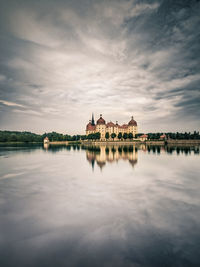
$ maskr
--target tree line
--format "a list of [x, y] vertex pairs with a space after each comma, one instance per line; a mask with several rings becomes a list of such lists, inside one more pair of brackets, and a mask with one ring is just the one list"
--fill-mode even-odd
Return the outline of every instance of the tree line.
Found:
[[147, 136], [148, 134], [148, 139], [151, 140], [159, 140], [161, 135], [165, 134], [164, 135], [167, 137], [164, 139], [183, 140], [198, 140], [200, 139], [200, 135], [199, 132], [195, 131], [193, 133], [189, 132], [182, 133], [178, 132], [174, 133], [173, 132], [161, 133], [148, 133]]
[[[50, 141], [70, 141], [91, 140], [98, 140], [101, 138], [101, 134], [99, 132], [95, 133], [92, 133], [88, 135], [73, 135], [63, 134], [55, 132], [46, 133], [42, 134], [37, 134], [25, 131], [22, 132], [18, 131], [0, 131], [0, 142], [43, 142], [44, 138], [48, 137]], [[193, 133], [189, 132], [181, 133], [178, 132], [174, 133], [171, 132], [167, 133], [148, 133], [148, 140], [159, 140], [161, 135], [165, 134], [166, 138], [164, 139], [186, 140], [199, 140], [200, 136], [199, 132], [195, 131]], [[109, 134], [107, 131], [105, 135], [106, 140], [110, 139], [110, 138], [114, 140], [116, 137], [120, 140], [133, 139], [133, 134], [131, 133], [124, 133], [122, 134], [121, 132], [117, 135], [114, 133]], [[136, 135], [136, 139], [137, 138], [144, 134], [141, 133]]]
[[80, 135], [76, 135], [72, 136], [67, 134], [62, 134], [55, 132], [46, 133], [39, 135], [41, 134], [37, 134], [30, 132], [22, 131], [24, 132], [16, 131], [0, 131], [0, 142], [43, 142], [44, 138], [47, 137], [48, 137], [50, 141], [73, 141], [80, 140]]
[[87, 135], [73, 135], [63, 134], [55, 132], [46, 133], [39, 135], [41, 134], [37, 134], [29, 132], [23, 131], [24, 132], [16, 131], [0, 131], [0, 142], [24, 142], [28, 143], [35, 142], [43, 142], [44, 138], [47, 137], [48, 137], [49, 141], [71, 141], [90, 140], [99, 140], [101, 136], [100, 133], [95, 133]]
[[106, 132], [105, 136], [106, 140], [110, 138], [114, 139], [113, 140], [117, 137], [119, 140], [124, 139], [124, 140], [129, 139], [133, 139], [133, 134], [131, 133], [123, 133], [123, 135], [120, 131], [118, 134], [118, 135], [115, 133], [108, 134], [110, 133], [108, 132]]

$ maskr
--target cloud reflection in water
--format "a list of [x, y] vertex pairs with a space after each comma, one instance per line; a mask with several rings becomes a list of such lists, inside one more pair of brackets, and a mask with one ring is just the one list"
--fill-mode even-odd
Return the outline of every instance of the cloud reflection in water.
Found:
[[[55, 147], [51, 146], [47, 149], [37, 148], [30, 153], [23, 152], [19, 149], [12, 154], [10, 150], [7, 158], [2, 157], [1, 162], [6, 170], [13, 174], [17, 169], [21, 175], [0, 180], [0, 237], [0, 260], [1, 266], [49, 266], [146, 266], [150, 267], [165, 266], [198, 266], [200, 262], [198, 254], [200, 246], [200, 231], [199, 222], [200, 218], [199, 175], [199, 147], [171, 147], [120, 147], [96, 147], [90, 148], [81, 146]], [[91, 172], [91, 161], [106, 163], [102, 172], [98, 167]], [[134, 170], [129, 163], [129, 159], [135, 161]]]

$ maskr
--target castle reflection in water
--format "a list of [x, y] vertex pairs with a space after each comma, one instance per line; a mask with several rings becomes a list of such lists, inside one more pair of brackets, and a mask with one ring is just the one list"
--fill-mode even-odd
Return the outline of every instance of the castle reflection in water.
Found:
[[99, 147], [91, 147], [86, 150], [86, 157], [94, 169], [95, 162], [101, 169], [106, 165], [106, 161], [111, 163], [115, 161], [122, 160], [126, 160], [134, 167], [138, 160], [138, 151], [137, 147], [133, 146], [126, 146], [120, 147], [122, 146], [116, 147], [101, 146]]
[[106, 165], [106, 161], [111, 163], [115, 161], [122, 160], [126, 160], [134, 167], [138, 160], [138, 148], [132, 145], [133, 146], [96, 146], [74, 145], [54, 145], [44, 144], [43, 148], [47, 151], [55, 153], [61, 150], [77, 150], [77, 151], [81, 150], [85, 150], [86, 152], [86, 157], [88, 161], [91, 165], [94, 170], [94, 168], [95, 162], [100, 169], [101, 169]]
[[95, 163], [101, 170], [107, 163], [111, 163], [116, 162], [120, 160], [124, 160], [128, 162], [134, 168], [138, 161], [138, 152], [139, 150], [145, 153], [151, 153], [159, 155], [162, 154], [172, 154], [176, 153], [178, 155], [182, 154], [189, 155], [192, 153], [195, 154], [199, 154], [200, 149], [200, 145], [190, 146], [169, 146], [149, 145], [143, 144], [139, 145], [121, 146], [117, 145], [113, 146], [103, 146], [105, 145], [97, 146], [75, 145], [76, 144], [70, 145], [54, 145], [44, 144], [43, 150], [55, 153], [64, 150], [69, 150], [77, 151], [84, 150], [86, 153], [86, 158], [91, 165], [94, 170]]

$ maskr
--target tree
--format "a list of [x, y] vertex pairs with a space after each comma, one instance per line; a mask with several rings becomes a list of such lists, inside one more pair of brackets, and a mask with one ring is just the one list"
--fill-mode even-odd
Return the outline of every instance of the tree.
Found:
[[128, 136], [129, 139], [133, 139], [133, 134], [131, 133], [129, 133]]
[[125, 141], [128, 137], [127, 133], [124, 133], [123, 135], [123, 139], [125, 139]]
[[11, 134], [10, 137], [10, 141], [16, 142], [17, 141], [17, 137], [16, 134]]
[[76, 135], [76, 140], [79, 141], [81, 137], [80, 135]]
[[88, 140], [92, 139], [91, 138], [91, 134], [88, 134], [87, 137]]
[[106, 140], [109, 139], [109, 132], [106, 132], [105, 136]]
[[96, 138], [94, 138], [100, 140], [101, 136], [100, 132], [97, 132], [95, 135]]
[[122, 133], [120, 131], [118, 134], [118, 139], [121, 140], [122, 138]]
[[77, 141], [77, 139], [76, 135], [73, 135], [72, 137], [72, 141]]
[[85, 135], [81, 135], [81, 140], [86, 140], [87, 138], [87, 136]]
[[117, 134], [113, 133], [112, 132], [111, 137], [113, 140], [114, 142], [114, 138], [117, 136], [115, 135]]

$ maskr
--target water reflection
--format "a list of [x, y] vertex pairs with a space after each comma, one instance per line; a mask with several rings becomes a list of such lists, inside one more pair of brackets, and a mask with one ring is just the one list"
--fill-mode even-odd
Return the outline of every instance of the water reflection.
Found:
[[[117, 150], [120, 154], [123, 150], [124, 153], [128, 152], [132, 152], [135, 150], [141, 150], [145, 152], [147, 151], [150, 152], [158, 154], [163, 153], [169, 153], [171, 154], [175, 152], [178, 154], [182, 153], [187, 155], [193, 152], [195, 154], [199, 154], [200, 152], [200, 146], [198, 145], [176, 145], [178, 146], [170, 145], [148, 145], [144, 144], [124, 145], [123, 146], [119, 145], [113, 145], [107, 146], [103, 145], [101, 146], [81, 145], [74, 144], [72, 145], [59, 145], [53, 144], [55, 145], [44, 144], [43, 147], [46, 151], [47, 150], [54, 152], [64, 150], [86, 150], [90, 151], [99, 152], [103, 151], [105, 149], [106, 153], [110, 152], [115, 153]], [[33, 148], [33, 144], [32, 146], [27, 146]], [[35, 147], [39, 147], [38, 145]]]
[[[0, 147], [0, 151], [7, 157], [0, 156], [0, 266], [13, 267], [53, 267], [57, 266], [92, 267], [112, 266], [119, 267], [123, 266], [152, 267], [183, 267], [200, 266], [199, 252], [200, 248], [200, 203], [199, 190], [200, 186], [199, 171], [199, 146], [115, 146], [51, 145], [36, 147], [18, 148]], [[91, 167], [97, 167], [93, 173]], [[99, 168], [103, 169], [102, 173]]]
[[199, 154], [199, 145], [193, 146], [182, 145], [176, 146], [168, 146], [170, 145], [163, 146], [149, 145], [145, 146], [145, 144], [142, 149], [145, 151], [146, 149], [149, 153], [152, 152], [154, 154], [160, 154], [162, 152], [170, 154], [176, 153], [177, 155], [182, 154], [183, 154], [187, 155], [192, 153], [193, 152], [195, 154]]
[[27, 154], [36, 152], [37, 151], [42, 149], [42, 145], [40, 144], [17, 143], [11, 144], [7, 144], [1, 143], [0, 146], [0, 157], [8, 156], [9, 154], [12, 155], [27, 153]]
[[114, 145], [106, 146], [107, 145], [97, 146], [75, 145], [54, 145], [44, 144], [43, 149], [50, 152], [55, 153], [60, 151], [65, 150], [71, 151], [70, 150], [76, 151], [85, 150], [86, 154], [86, 158], [91, 165], [94, 170], [95, 163], [101, 169], [108, 163], [117, 162], [120, 160], [124, 160], [130, 163], [133, 167], [137, 164], [138, 160], [138, 151], [142, 152], [156, 155], [165, 154], [174, 154], [179, 155], [181, 154], [190, 155], [191, 153], [196, 154], [200, 153], [199, 145], [193, 146], [186, 146], [188, 145], [182, 146], [183, 145], [176, 146], [172, 146], [148, 145], [144, 144], [138, 145], [126, 145], [122, 146], [118, 145]]
[[106, 161], [111, 163], [115, 161], [122, 160], [128, 160], [129, 163], [134, 167], [138, 160], [138, 155], [137, 148], [134, 146], [128, 146], [130, 147], [125, 146], [121, 146], [117, 147], [114, 146], [110, 147], [106, 146], [103, 146], [99, 147], [89, 147], [86, 151], [86, 157], [88, 161], [92, 166], [93, 169], [96, 161], [97, 166], [101, 169], [106, 165]]

